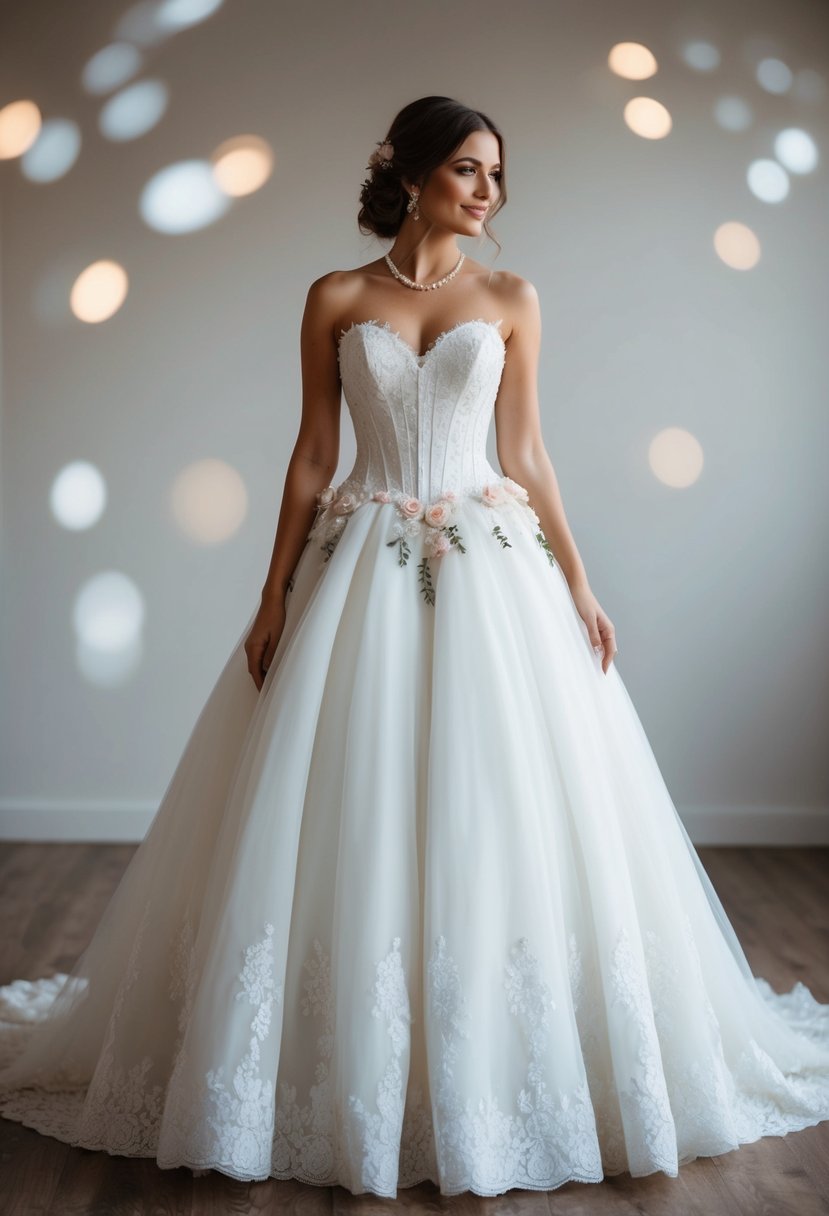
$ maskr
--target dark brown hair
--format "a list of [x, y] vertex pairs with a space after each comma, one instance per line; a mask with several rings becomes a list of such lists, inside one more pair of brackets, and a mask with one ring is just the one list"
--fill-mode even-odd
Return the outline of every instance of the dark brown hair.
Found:
[[398, 233], [406, 214], [408, 195], [402, 183], [402, 176], [424, 185], [433, 169], [444, 163], [472, 132], [482, 130], [491, 131], [498, 140], [501, 174], [499, 198], [485, 218], [483, 226], [488, 236], [500, 247], [487, 222], [506, 202], [503, 135], [488, 116], [451, 98], [442, 96], [426, 96], [413, 101], [399, 111], [388, 130], [386, 138], [394, 148], [391, 167], [370, 166], [370, 175], [362, 184], [357, 222], [361, 232], [394, 238]]

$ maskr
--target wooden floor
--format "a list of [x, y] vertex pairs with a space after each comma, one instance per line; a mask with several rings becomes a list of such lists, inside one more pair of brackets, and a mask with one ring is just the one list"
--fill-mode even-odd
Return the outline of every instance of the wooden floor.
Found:
[[[715, 1158], [700, 1158], [682, 1167], [676, 1180], [659, 1173], [638, 1180], [624, 1174], [593, 1185], [571, 1182], [552, 1192], [511, 1191], [493, 1199], [468, 1194], [444, 1198], [431, 1183], [399, 1191], [397, 1200], [352, 1195], [342, 1187], [324, 1188], [273, 1180], [243, 1184], [214, 1171], [196, 1178], [187, 1169], [160, 1170], [154, 1160], [128, 1159], [71, 1147], [8, 1120], [0, 1119], [0, 1216], [39, 1214], [194, 1214], [297, 1213], [376, 1213], [386, 1211], [521, 1214], [540, 1213], [660, 1216], [739, 1216], [829, 1216], [829, 1121], [782, 1137], [769, 1137]], [[756, 974], [765, 976], [777, 990], [788, 989], [801, 978], [821, 1002], [829, 1002], [829, 849], [700, 848], [699, 852]], [[7, 930], [0, 947], [0, 982], [38, 976], [69, 969], [84, 947], [136, 846], [0, 843], [0, 915]]]

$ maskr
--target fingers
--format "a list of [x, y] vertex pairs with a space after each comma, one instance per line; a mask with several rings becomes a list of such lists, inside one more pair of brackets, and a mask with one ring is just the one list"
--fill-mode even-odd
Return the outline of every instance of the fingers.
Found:
[[615, 639], [615, 629], [609, 618], [602, 614], [598, 614], [587, 622], [588, 632], [593, 651], [601, 660], [602, 672], [606, 675], [610, 665], [618, 651]]
[[257, 689], [261, 691], [267, 669], [263, 667], [263, 656], [267, 648], [267, 640], [260, 640], [244, 645], [247, 658], [247, 668], [256, 685]]
[[606, 675], [610, 665], [618, 652], [615, 637], [615, 629], [611, 621], [605, 617], [600, 624], [599, 629], [601, 641], [600, 645], [603, 654], [602, 665], [603, 671]]
[[588, 630], [589, 639], [594, 651], [597, 655], [601, 654], [603, 647], [601, 634], [599, 628], [598, 618], [595, 616], [591, 616], [590, 620], [586, 622]]
[[272, 662], [276, 647], [272, 642], [268, 647], [262, 661], [262, 671], [266, 674], [270, 667]]

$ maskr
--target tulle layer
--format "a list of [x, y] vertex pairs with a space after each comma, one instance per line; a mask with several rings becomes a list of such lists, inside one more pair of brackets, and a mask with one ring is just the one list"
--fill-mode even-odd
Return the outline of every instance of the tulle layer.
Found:
[[290, 1177], [393, 1197], [399, 1188], [431, 1179], [445, 1194], [550, 1188], [620, 1172], [676, 1174], [681, 1163], [829, 1119], [829, 1011], [801, 983], [782, 995], [754, 975], [677, 814], [615, 664], [604, 674], [565, 584], [526, 509], [461, 498], [453, 518], [463, 543], [422, 566], [422, 539], [411, 533], [408, 559], [394, 537], [395, 505], [369, 500], [355, 510], [328, 552], [309, 542], [296, 568], [284, 632], [260, 694], [247, 673], [243, 646], [251, 615], [200, 716], [152, 824], [73, 972], [1, 989], [0, 1113], [69, 1143], [247, 1178]]

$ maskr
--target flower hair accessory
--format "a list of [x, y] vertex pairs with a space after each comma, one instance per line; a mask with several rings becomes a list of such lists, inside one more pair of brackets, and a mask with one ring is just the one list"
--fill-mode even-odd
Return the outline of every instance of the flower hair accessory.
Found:
[[392, 143], [387, 140], [383, 141], [378, 141], [378, 145], [376, 149], [369, 158], [368, 166], [371, 168], [378, 167], [383, 169], [387, 169], [391, 167], [394, 150]]

